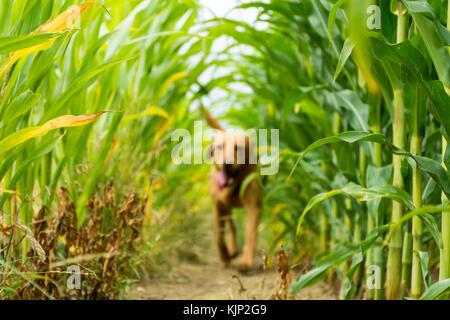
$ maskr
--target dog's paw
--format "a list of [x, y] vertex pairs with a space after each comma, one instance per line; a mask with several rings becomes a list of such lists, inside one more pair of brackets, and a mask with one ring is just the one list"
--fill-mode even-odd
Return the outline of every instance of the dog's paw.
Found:
[[251, 270], [252, 266], [252, 264], [245, 260], [241, 260], [237, 266], [238, 271], [241, 273], [247, 273]]
[[230, 266], [230, 261], [231, 263], [230, 259], [222, 259], [221, 258], [220, 263], [223, 269], [224, 268], [229, 268]]
[[238, 255], [238, 251], [230, 253], [230, 259], [233, 259], [237, 257]]

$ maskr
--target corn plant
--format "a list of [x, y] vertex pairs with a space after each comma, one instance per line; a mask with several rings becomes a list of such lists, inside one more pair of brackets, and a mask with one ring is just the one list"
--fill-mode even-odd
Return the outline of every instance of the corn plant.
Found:
[[[230, 57], [222, 62], [237, 70], [223, 80], [245, 83], [256, 94], [251, 98], [229, 90], [229, 99], [246, 99], [241, 110], [232, 110], [225, 115], [241, 126], [279, 127], [283, 148], [280, 173], [272, 181], [265, 201], [275, 217], [266, 222], [277, 229], [275, 241], [284, 243], [302, 256], [306, 249], [317, 265], [292, 286], [293, 293], [322, 279], [333, 269], [341, 280], [341, 298], [351, 298], [359, 291], [358, 270], [376, 265], [382, 284], [374, 288], [366, 288], [366, 299], [397, 299], [401, 297], [427, 298], [441, 296], [448, 288], [446, 272], [448, 214], [449, 176], [446, 170], [447, 154], [445, 148], [449, 126], [448, 66], [450, 61], [448, 50], [448, 32], [445, 27], [448, 1], [341, 1], [283, 1], [253, 2], [240, 5], [237, 9], [257, 8], [259, 12], [257, 23], [264, 23], [268, 27], [256, 29], [253, 25], [224, 18], [211, 21], [210, 36], [229, 36], [238, 45], [252, 46], [255, 54], [237, 55], [230, 49]], [[433, 285], [429, 280], [429, 260], [440, 251], [440, 281]], [[368, 30], [368, 9], [371, 5], [380, 10], [380, 29]], [[371, 276], [365, 271], [367, 281]]]
[[[188, 32], [197, 20], [198, 5], [194, 2], [175, 1], [105, 1], [101, 3], [70, 1], [0, 1], [0, 221], [2, 237], [0, 243], [2, 271], [13, 267], [12, 261], [24, 259], [30, 243], [26, 241], [21, 242], [22, 254], [9, 252], [10, 244], [18, 240], [18, 235], [8, 231], [12, 225], [30, 225], [39, 207], [49, 207], [47, 220], [56, 214], [56, 189], [66, 187], [76, 207], [77, 227], [82, 228], [87, 221], [86, 210], [88, 202], [99, 186], [104, 185], [112, 178], [120, 180], [118, 194], [130, 193], [141, 186], [141, 195], [148, 197], [153, 192], [150, 184], [156, 181], [143, 178], [148, 171], [164, 169], [164, 164], [148, 154], [160, 154], [167, 144], [168, 129], [190, 120], [186, 112], [191, 98], [185, 94], [206, 66], [203, 60], [189, 64], [190, 58], [201, 51], [209, 42]], [[125, 141], [135, 141], [132, 147]], [[20, 278], [22, 273], [18, 269], [16, 276]], [[149, 204], [145, 211], [152, 211]]]
[[[112, 179], [116, 187], [114, 200], [136, 191], [148, 200], [142, 210], [144, 231], [150, 239], [154, 212], [201, 211], [208, 207], [198, 194], [206, 193], [207, 166], [173, 165], [170, 150], [174, 143], [169, 138], [173, 128], [191, 129], [201, 114], [193, 110], [201, 100], [208, 109], [232, 105], [223, 115], [230, 127], [280, 129], [280, 171], [265, 186], [261, 236], [273, 251], [282, 244], [295, 262], [313, 266], [292, 285], [292, 294], [325, 278], [339, 283], [341, 298], [394, 299], [404, 298], [429, 299], [448, 298], [450, 267], [450, 191], [448, 139], [450, 135], [449, 0], [294, 0], [248, 1], [233, 10], [258, 10], [255, 24], [224, 17], [201, 21], [197, 2], [181, 0], [103, 1], [99, 3], [72, 1], [0, 0], [0, 271], [15, 270], [6, 283], [0, 282], [1, 297], [11, 295], [23, 280], [28, 251], [39, 255], [39, 236], [28, 233], [28, 240], [21, 241], [16, 230], [36, 224], [36, 216], [54, 220], [58, 208], [56, 190], [66, 190], [73, 202], [77, 230], [85, 230], [93, 218], [91, 198]], [[26, 277], [38, 295], [51, 298], [38, 281]], [[214, 52], [215, 41], [226, 37], [229, 41], [222, 51]], [[109, 209], [100, 215], [106, 225], [115, 225]], [[62, 239], [58, 239], [65, 251], [70, 251]], [[214, 75], [204, 82], [204, 74]]]

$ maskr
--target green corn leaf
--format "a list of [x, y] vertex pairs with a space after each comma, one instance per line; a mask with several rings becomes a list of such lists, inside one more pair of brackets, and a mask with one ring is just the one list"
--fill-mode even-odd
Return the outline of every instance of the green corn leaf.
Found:
[[365, 240], [357, 244], [353, 244], [339, 248], [319, 261], [318, 265], [305, 274], [301, 276], [299, 280], [292, 284], [291, 294], [296, 294], [302, 289], [308, 287], [317, 283], [323, 279], [331, 268], [336, 266], [349, 259], [356, 253], [361, 252], [363, 256], [367, 250], [374, 242], [381, 235], [389, 228], [387, 225], [383, 225], [376, 228], [369, 234]]
[[344, 283], [341, 288], [340, 295], [343, 299], [348, 300], [352, 298], [356, 292], [357, 288], [357, 287], [353, 281], [353, 277], [355, 273], [364, 261], [364, 257], [362, 253], [363, 252], [358, 252], [353, 256], [352, 261], [352, 263], [349, 270], [346, 274]]
[[266, 11], [274, 11], [284, 15], [284, 16], [288, 18], [294, 16], [293, 12], [289, 10], [289, 8], [281, 2], [279, 3], [269, 3], [254, 1], [255, 2], [248, 3], [244, 3], [237, 6], [234, 9], [258, 8], [262, 8]]
[[444, 295], [450, 293], [450, 279], [446, 279], [435, 283], [429, 287], [428, 287], [424, 293], [421, 297], [420, 300], [435, 300]]
[[429, 4], [425, 0], [417, 1], [408, 1], [402, 0], [402, 2], [408, 10], [417, 26], [436, 68], [439, 78], [446, 87], [450, 89], [450, 67], [449, 69], [450, 54], [447, 47], [450, 36], [450, 30], [446, 30], [440, 23]]
[[[443, 244], [442, 243], [442, 239], [440, 234], [439, 227], [436, 222], [431, 213], [450, 212], [450, 208], [443, 208], [439, 206], [427, 205], [417, 209], [415, 209], [403, 215], [399, 222], [394, 225], [392, 225], [390, 231], [391, 233], [402, 226], [402, 224], [411, 219], [415, 216], [419, 216], [422, 220], [425, 225], [430, 232], [438, 248], [442, 248]], [[385, 244], [387, 244], [389, 240], [390, 236], [388, 236], [385, 241]]]
[[337, 67], [334, 76], [334, 80], [336, 80], [340, 74], [344, 67], [353, 50], [354, 46], [354, 45], [351, 40], [351, 38], [347, 38], [344, 43], [343, 48], [340, 54]]
[[[343, 6], [350, 2], [350, 0], [340, 0], [335, 3], [330, 11], [330, 12], [328, 20], [328, 32], [330, 44], [332, 43], [333, 31], [336, 19], [336, 15], [338, 10], [339, 9]], [[336, 75], [335, 78], [337, 78]]]
[[6, 125], [10, 122], [20, 117], [31, 109], [35, 105], [39, 102], [41, 96], [32, 92], [31, 90], [26, 90], [26, 91], [14, 98], [12, 102], [6, 107], [6, 110], [1, 117], [0, 124], [0, 129]]
[[[372, 187], [380, 185], [387, 185], [391, 176], [392, 172], [392, 165], [388, 165], [383, 167], [376, 167], [372, 165], [368, 165], [366, 173], [366, 187]], [[381, 199], [372, 200], [367, 202], [368, 214], [372, 216], [373, 221], [378, 221], [382, 218], [380, 217], [381, 213], [379, 209], [381, 203]]]
[[[34, 150], [20, 166], [16, 171], [12, 179], [9, 181], [8, 188], [13, 190], [16, 184], [25, 172], [29, 167], [31, 163], [52, 151], [55, 146], [60, 140], [64, 135], [54, 138], [52, 138], [49, 142], [45, 143]], [[3, 194], [0, 198], [0, 208], [2, 208], [8, 196], [7, 194]]]
[[306, 206], [303, 211], [298, 222], [297, 229], [297, 235], [299, 232], [306, 214], [314, 207], [328, 198], [338, 195], [347, 194], [361, 201], [367, 201], [385, 198], [388, 198], [398, 202], [414, 211], [415, 208], [410, 196], [402, 189], [389, 185], [370, 187], [372, 188], [364, 188], [352, 182], [341, 189], [334, 190], [327, 192], [321, 193], [311, 198], [311, 199]]
[[358, 130], [368, 131], [369, 129], [368, 121], [369, 113], [369, 108], [367, 104], [363, 103], [356, 93], [352, 91], [348, 90], [344, 90], [339, 92], [333, 93], [340, 107], [346, 108], [349, 112], [348, 115], [349, 121], [353, 129]]
[[[429, 100], [432, 113], [441, 124], [444, 130], [447, 140], [450, 136], [450, 108], [447, 107], [450, 105], [450, 97], [445, 91], [443, 84], [447, 85], [445, 81], [441, 77], [441, 81], [431, 79], [426, 69], [427, 64], [422, 54], [412, 45], [410, 41], [405, 41], [399, 44], [388, 44], [379, 33], [370, 33], [370, 39], [374, 52], [378, 59], [383, 61], [383, 65], [391, 70], [386, 70], [388, 74], [392, 76], [397, 75], [391, 80], [393, 86], [398, 86], [400, 82], [400, 76], [395, 74], [399, 73], [392, 67], [400, 65], [408, 72], [407, 77], [411, 77], [416, 80], [419, 86]], [[448, 73], [450, 69], [447, 62], [450, 61], [450, 56], [446, 58], [445, 67]]]
[[282, 126], [285, 124], [288, 119], [288, 118], [292, 113], [294, 109], [296, 104], [300, 102], [304, 99], [312, 92], [326, 88], [323, 86], [313, 86], [311, 87], [299, 87], [294, 89], [289, 96], [286, 101], [282, 114]]
[[239, 194], [240, 197], [243, 197], [246, 189], [249, 184], [255, 179], [257, 179], [258, 183], [262, 186], [263, 185], [259, 174], [258, 172], [254, 172], [250, 174], [245, 178], [240, 187]]
[[431, 279], [430, 277], [428, 265], [429, 265], [429, 256], [428, 252], [424, 251], [419, 251], [418, 254], [419, 252], [420, 268], [421, 266], [422, 275], [424, 282], [426, 290], [427, 289], [431, 286]]
[[57, 115], [64, 106], [72, 97], [90, 84], [102, 73], [106, 70], [122, 63], [127, 60], [132, 59], [132, 57], [127, 57], [127, 58], [111, 61], [105, 63], [101, 65], [94, 68], [90, 69], [79, 75], [75, 77], [75, 78], [69, 86], [52, 105], [50, 112], [46, 113], [44, 120], [48, 120]]
[[85, 217], [86, 206], [85, 205], [92, 194], [96, 186], [97, 180], [102, 172], [105, 162], [107, 158], [108, 154], [112, 147], [113, 138], [123, 116], [123, 113], [118, 113], [114, 115], [114, 116], [109, 127], [105, 138], [102, 142], [102, 145], [98, 153], [96, 158], [94, 167], [90, 170], [89, 174], [89, 178], [87, 182], [86, 186], [82, 195], [78, 202], [77, 209], [78, 225], [77, 227], [79, 228], [83, 222]]
[[11, 151], [5, 159], [0, 167], [0, 180], [2, 180], [9, 169], [13, 166], [14, 162], [20, 155], [24, 150], [26, 145], [25, 143], [20, 145]]
[[390, 152], [398, 155], [402, 155], [410, 157], [418, 164], [420, 168], [426, 171], [438, 184], [446, 195], [450, 198], [450, 179], [448, 174], [444, 168], [437, 162], [431, 159], [424, 157], [415, 155], [411, 153], [396, 147], [386, 139], [384, 135], [360, 131], [348, 131], [350, 132], [345, 132], [338, 135], [325, 138], [318, 140], [312, 144], [300, 154], [296, 163], [291, 171], [290, 176], [304, 157], [310, 152], [324, 145], [339, 142], [355, 143], [356, 142], [370, 142], [379, 143], [387, 147]]
[[63, 32], [55, 32], [53, 33], [48, 33], [32, 34], [23, 36], [5, 37], [0, 37], [0, 55], [20, 50], [21, 49], [32, 47], [46, 42], [50, 40], [55, 39], [65, 33]]

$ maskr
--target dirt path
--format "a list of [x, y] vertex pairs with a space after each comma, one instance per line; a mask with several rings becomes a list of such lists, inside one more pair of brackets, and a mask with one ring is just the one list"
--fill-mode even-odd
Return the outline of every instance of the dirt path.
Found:
[[[262, 270], [255, 270], [246, 275], [238, 274], [236, 268], [232, 267], [225, 269], [220, 267], [219, 263], [212, 257], [208, 257], [208, 260], [203, 263], [191, 264], [193, 263], [181, 264], [171, 271], [169, 275], [155, 274], [152, 279], [132, 285], [130, 299], [161, 299], [176, 300], [197, 299], [201, 300], [216, 299], [222, 300], [235, 299], [249, 299], [247, 298], [268, 299], [273, 295], [277, 287], [277, 276], [276, 272], [272, 270], [263, 272]], [[318, 300], [327, 300], [336, 299], [330, 288], [326, 284], [320, 283], [319, 284], [302, 290], [294, 299], [309, 300], [313, 299]], [[238, 280], [242, 283], [242, 287], [246, 290], [242, 290]], [[238, 275], [239, 280], [233, 277], [233, 275]]]
[[[221, 300], [236, 299], [268, 299], [274, 296], [278, 288], [279, 278], [274, 268], [264, 271], [262, 255], [256, 254], [254, 268], [246, 274], [240, 274], [236, 267], [239, 257], [233, 261], [230, 268], [222, 268], [220, 264], [217, 249], [215, 245], [215, 238], [212, 218], [208, 211], [205, 213], [196, 223], [203, 233], [204, 243], [193, 243], [191, 249], [197, 246], [196, 262], [170, 263], [171, 268], [160, 266], [159, 271], [152, 274], [149, 280], [143, 281], [132, 285], [129, 298], [141, 300], [146, 299], [178, 300], [215, 299]], [[332, 289], [326, 284], [322, 282], [314, 286], [301, 290], [294, 299], [307, 300], [332, 300], [337, 298]], [[187, 234], [179, 235], [180, 238], [193, 237], [188, 231], [193, 227], [183, 227]], [[291, 278], [296, 279], [298, 275], [293, 273]], [[276, 257], [271, 257], [274, 262]], [[195, 233], [197, 229], [193, 229]]]

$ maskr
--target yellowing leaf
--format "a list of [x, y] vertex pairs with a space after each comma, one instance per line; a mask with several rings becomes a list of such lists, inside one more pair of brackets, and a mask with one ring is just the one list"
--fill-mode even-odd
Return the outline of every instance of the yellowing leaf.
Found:
[[155, 136], [153, 144], [155, 147], [158, 144], [161, 138], [168, 130], [172, 122], [170, 118], [168, 120], [164, 119], [159, 122], [155, 133]]
[[117, 137], [115, 136], [114, 135], [111, 148], [108, 153], [107, 157], [105, 159], [104, 164], [106, 164], [117, 149], [118, 149], [119, 145], [119, 141]]
[[280, 203], [278, 204], [274, 207], [272, 211], [272, 215], [276, 215], [284, 209], [291, 207], [287, 204], [283, 203]]
[[18, 194], [16, 191], [12, 190], [2, 189], [0, 187], [0, 193], [16, 194]]
[[67, 10], [63, 12], [53, 19], [47, 22], [36, 29], [33, 33], [46, 32], [51, 32], [62, 31], [66, 29], [71, 28], [74, 26], [76, 20], [84, 10], [88, 7], [93, 4], [93, 2], [89, 2], [84, 4], [72, 6]]
[[[85, 9], [90, 6], [94, 2], [90, 2], [84, 4], [73, 6], [56, 17], [42, 25], [32, 32], [31, 34], [46, 33], [50, 33], [62, 31], [69, 29], [73, 27], [76, 20]], [[57, 39], [51, 39], [41, 44], [36, 45], [16, 51], [10, 54], [10, 57], [6, 65], [0, 71], [0, 78], [13, 66], [13, 64], [17, 61], [24, 56], [44, 50], [48, 49]]]
[[126, 123], [139, 118], [154, 115], [158, 115], [167, 119], [168, 117], [169, 119], [169, 114], [163, 109], [159, 107], [155, 106], [151, 106], [143, 113], [130, 115], [130, 116], [125, 117], [123, 121]]
[[189, 73], [185, 72], [179, 72], [171, 75], [164, 83], [161, 88], [159, 92], [160, 96], [166, 92], [169, 87], [172, 83], [189, 75]]
[[19, 195], [19, 193], [17, 191], [13, 190], [11, 190], [4, 188], [4, 182], [0, 181], [0, 193], [14, 194]]
[[60, 128], [65, 127], [70, 127], [81, 126], [89, 123], [95, 120], [101, 115], [108, 111], [102, 111], [96, 114], [84, 115], [77, 116], [69, 115], [61, 116], [48, 121], [40, 126], [25, 128], [11, 134], [2, 140], [0, 142], [0, 155], [2, 155], [11, 149], [20, 144], [30, 139], [47, 134], [49, 131]]

